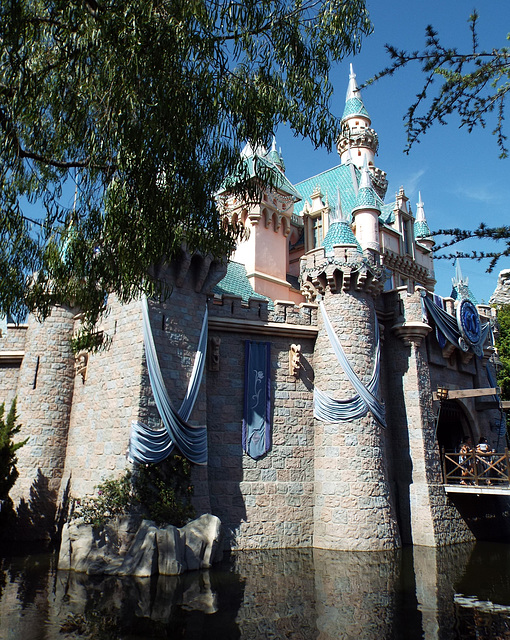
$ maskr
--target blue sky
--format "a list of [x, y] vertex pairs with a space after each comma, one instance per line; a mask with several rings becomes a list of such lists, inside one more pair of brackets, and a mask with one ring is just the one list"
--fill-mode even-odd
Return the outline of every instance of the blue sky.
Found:
[[[459, 227], [476, 228], [482, 220], [489, 226], [509, 224], [510, 182], [510, 159], [500, 160], [495, 137], [490, 134], [492, 128], [478, 129], [471, 133], [459, 128], [459, 121], [454, 116], [447, 126], [436, 125], [408, 155], [403, 153], [406, 142], [403, 120], [406, 110], [421, 87], [422, 75], [417, 65], [364, 89], [362, 96], [380, 141], [376, 164], [387, 173], [389, 184], [387, 200], [403, 185], [415, 213], [419, 190], [425, 205], [425, 212], [431, 229]], [[424, 48], [426, 26], [431, 23], [437, 30], [444, 44], [468, 51], [472, 40], [467, 19], [474, 7], [478, 8], [480, 45], [488, 49], [510, 45], [506, 38], [510, 28], [510, 2], [506, 0], [488, 0], [473, 4], [457, 0], [430, 0], [426, 2], [414, 0], [367, 0], [375, 33], [364, 41], [361, 53], [335, 67], [332, 74], [335, 91], [332, 106], [333, 113], [342, 116], [350, 62], [352, 62], [360, 85], [390, 62], [384, 46], [387, 42], [407, 51]], [[281, 146], [288, 178], [295, 183], [338, 164], [339, 160], [336, 150], [329, 155], [325, 150], [316, 150], [307, 142], [294, 137], [287, 131], [280, 131], [276, 143]], [[461, 267], [478, 302], [487, 301], [495, 288], [499, 271], [510, 266], [509, 258], [500, 261], [492, 274], [486, 274], [487, 261], [461, 260]], [[450, 295], [454, 267], [450, 261], [436, 259], [436, 291], [442, 295]], [[463, 243], [466, 248], [483, 248], [479, 240], [470, 245]], [[510, 141], [510, 115], [507, 121], [507, 133]], [[496, 245], [492, 241], [485, 249], [493, 249]]]

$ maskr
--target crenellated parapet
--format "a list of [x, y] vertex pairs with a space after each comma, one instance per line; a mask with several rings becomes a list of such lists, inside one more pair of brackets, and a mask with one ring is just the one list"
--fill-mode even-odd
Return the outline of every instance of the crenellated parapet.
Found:
[[357, 252], [356, 247], [342, 246], [335, 246], [333, 252], [327, 255], [324, 249], [320, 248], [305, 255], [301, 260], [300, 278], [302, 294], [310, 301], [315, 301], [318, 295], [323, 295], [327, 291], [333, 293], [353, 291], [366, 293], [374, 297], [381, 293], [384, 283], [383, 273], [382, 269]]
[[166, 280], [170, 286], [183, 287], [185, 283], [190, 284], [196, 293], [208, 293], [224, 277], [227, 267], [226, 262], [215, 260], [209, 255], [204, 255], [200, 253], [191, 253], [184, 244], [179, 254], [173, 258], [169, 265], [165, 265], [164, 270], [159, 271], [156, 276], [162, 280]]
[[246, 303], [240, 296], [224, 295], [216, 298], [209, 305], [209, 327], [213, 329], [228, 330], [240, 332], [251, 331], [258, 333], [265, 333], [285, 335], [293, 335], [304, 332], [310, 337], [314, 337], [317, 331], [317, 304], [307, 303], [296, 304], [291, 301], [275, 301], [269, 309], [269, 301], [251, 297]]

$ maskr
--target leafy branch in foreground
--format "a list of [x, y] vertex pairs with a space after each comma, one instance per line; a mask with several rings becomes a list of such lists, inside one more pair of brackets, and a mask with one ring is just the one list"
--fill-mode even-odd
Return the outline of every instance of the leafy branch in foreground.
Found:
[[[142, 294], [164, 295], [156, 275], [161, 264], [178, 253], [182, 246], [223, 259], [233, 248], [239, 228], [224, 225], [214, 197], [228, 175], [239, 175], [237, 190], [243, 197], [252, 187], [247, 175], [239, 174], [239, 151], [244, 143], [267, 144], [279, 125], [286, 122], [297, 135], [310, 138], [315, 145], [332, 146], [339, 124], [328, 108], [332, 89], [329, 79], [331, 63], [359, 50], [362, 36], [372, 32], [364, 0], [247, 0], [241, 3], [230, 0], [148, 0], [84, 2], [80, 0], [6, 0], [0, 4], [0, 312], [16, 317], [32, 310], [44, 318], [55, 303], [72, 303], [83, 311], [85, 325], [90, 327], [103, 311], [106, 294], [114, 292], [123, 303]], [[41, 227], [29, 221], [41, 215]]]
[[[413, 144], [435, 123], [446, 124], [447, 118], [455, 113], [460, 117], [461, 126], [465, 126], [471, 132], [475, 126], [486, 126], [489, 116], [495, 121], [492, 133], [496, 136], [501, 158], [506, 158], [508, 154], [507, 138], [504, 132], [504, 120], [507, 95], [510, 90], [510, 49], [505, 47], [488, 50], [479, 49], [477, 26], [479, 15], [475, 10], [469, 17], [472, 44], [470, 52], [460, 52], [457, 47], [450, 48], [442, 45], [437, 31], [430, 25], [426, 28], [426, 44], [424, 50], [411, 52], [400, 50], [390, 44], [385, 46], [393, 61], [392, 64], [375, 75], [367, 84], [394, 73], [409, 64], [415, 62], [421, 65], [425, 78], [421, 91], [417, 94], [415, 102], [410, 106], [404, 118], [407, 132], [407, 145], [405, 151], [409, 152]], [[435, 87], [437, 87], [435, 94], [431, 96]], [[436, 79], [441, 83], [438, 88]]]
[[[434, 247], [435, 257], [439, 259], [446, 259], [467, 258], [479, 261], [483, 259], [491, 259], [486, 272], [491, 273], [501, 257], [510, 256], [510, 226], [492, 227], [487, 227], [483, 222], [476, 230], [467, 230], [456, 228], [439, 230], [431, 234], [435, 236], [439, 235], [450, 236], [450, 239]], [[473, 238], [484, 239], [490, 239], [496, 241], [504, 241], [506, 248], [499, 251], [478, 251], [474, 250], [469, 252], [458, 251], [453, 253], [444, 253], [438, 254], [437, 252], [442, 251], [460, 242]]]

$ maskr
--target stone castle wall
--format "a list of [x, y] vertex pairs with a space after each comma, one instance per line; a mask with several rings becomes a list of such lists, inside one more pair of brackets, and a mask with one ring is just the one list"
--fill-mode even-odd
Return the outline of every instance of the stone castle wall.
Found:
[[[248, 548], [307, 547], [312, 545], [313, 529], [314, 475], [313, 470], [314, 440], [312, 396], [315, 305], [305, 305], [300, 308], [285, 304], [275, 305], [274, 312], [268, 313], [266, 306], [252, 300], [249, 308], [243, 309], [240, 299], [227, 298], [211, 307], [209, 336], [221, 339], [219, 371], [207, 371], [207, 387], [209, 446], [209, 481], [212, 512], [219, 516], [226, 528], [231, 547]], [[242, 430], [244, 386], [244, 349], [246, 340], [271, 341], [272, 435], [271, 450], [259, 460], [253, 460], [242, 451]], [[289, 374], [289, 352], [291, 344], [301, 344], [301, 368], [297, 376]], [[232, 323], [243, 318], [251, 319], [251, 329]], [[301, 328], [308, 329], [306, 333], [300, 332]]]
[[[189, 422], [208, 427], [209, 465], [193, 467], [194, 503], [198, 513], [212, 512], [224, 522], [229, 546], [237, 548], [317, 547], [347, 549], [388, 549], [404, 542], [431, 545], [463, 540], [471, 537], [442, 488], [431, 393], [441, 382], [460, 387], [487, 386], [484, 361], [459, 357], [446, 358], [424, 327], [419, 296], [402, 290], [376, 299], [378, 316], [383, 321], [381, 394], [386, 403], [387, 427], [382, 429], [370, 414], [354, 422], [333, 424], [313, 419], [313, 386], [344, 400], [354, 394], [323, 332], [316, 304], [266, 303], [252, 298], [247, 305], [233, 295], [214, 300], [203, 285], [207, 268], [191, 262], [185, 269], [175, 265], [165, 273], [172, 293], [164, 302], [148, 301], [151, 324], [162, 371], [172, 403], [179, 408], [188, 384], [206, 304], [209, 309], [209, 353], [199, 397]], [[35, 512], [46, 513], [48, 523], [67, 489], [74, 498], [92, 494], [96, 485], [106, 478], [121, 474], [130, 464], [126, 456], [132, 420], [140, 420], [158, 428], [160, 422], [150, 388], [143, 345], [141, 303], [120, 304], [113, 298], [100, 327], [109, 342], [108, 350], [89, 355], [85, 373], [77, 370], [70, 339], [81, 323], [74, 310], [58, 307], [43, 325], [30, 318], [28, 329], [9, 327], [0, 344], [0, 363], [7, 375], [3, 376], [0, 401], [18, 395], [20, 418], [30, 442], [19, 451], [20, 478], [12, 497], [23, 500], [29, 524]], [[272, 447], [260, 460], [253, 460], [242, 451], [245, 340], [271, 342]], [[375, 314], [372, 294], [344, 283], [341, 291], [327, 294], [327, 310], [352, 366], [365, 384], [373, 371]], [[467, 400], [465, 410], [475, 432], [484, 426], [478, 404]], [[293, 343], [301, 345], [301, 366], [296, 376], [289, 368], [289, 352]], [[215, 361], [211, 360], [212, 345], [219, 349]], [[408, 342], [410, 324], [416, 325]]]

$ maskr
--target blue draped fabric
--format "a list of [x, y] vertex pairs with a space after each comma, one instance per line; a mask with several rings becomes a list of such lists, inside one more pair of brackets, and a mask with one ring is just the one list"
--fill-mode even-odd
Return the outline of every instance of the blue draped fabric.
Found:
[[197, 397], [201, 382], [205, 360], [207, 340], [207, 326], [208, 312], [206, 308], [192, 374], [185, 397], [178, 412], [173, 408], [165, 386], [158, 360], [149, 318], [147, 301], [145, 297], [142, 301], [143, 331], [147, 366], [152, 390], [158, 411], [165, 429], [154, 430], [140, 422], [133, 420], [129, 454], [132, 459], [143, 464], [160, 462], [170, 455], [175, 445], [189, 461], [199, 464], [207, 464], [207, 434], [205, 426], [193, 427], [187, 423]]
[[439, 330], [446, 340], [465, 351], [471, 348], [480, 358], [483, 354], [483, 347], [489, 335], [490, 329], [490, 323], [487, 323], [481, 327], [480, 339], [476, 344], [469, 346], [463, 339], [458, 327], [457, 319], [441, 308], [425, 295], [422, 295], [422, 302], [428, 314], [432, 319]]
[[[441, 349], [443, 349], [446, 345], [446, 338], [440, 330], [436, 324], [436, 338]], [[443, 298], [437, 294], [433, 294], [433, 301], [440, 309], [445, 310], [445, 303]], [[425, 317], [424, 322], [427, 322], [427, 313], [424, 307], [424, 315]]]
[[319, 420], [328, 422], [349, 421], [362, 417], [370, 411], [382, 426], [386, 426], [384, 404], [377, 398], [380, 376], [380, 340], [378, 322], [375, 316], [375, 339], [376, 345], [374, 369], [370, 380], [366, 386], [361, 381], [352, 368], [335, 333], [327, 314], [324, 304], [320, 301], [319, 306], [327, 333], [336, 356], [348, 378], [357, 393], [348, 400], [336, 400], [320, 390], [315, 386], [314, 391], [314, 416]]
[[271, 436], [270, 373], [270, 343], [245, 341], [245, 374], [244, 407], [242, 438], [243, 449], [250, 457], [257, 459], [264, 455], [271, 447]]

